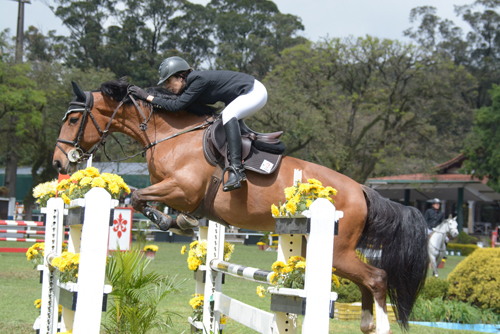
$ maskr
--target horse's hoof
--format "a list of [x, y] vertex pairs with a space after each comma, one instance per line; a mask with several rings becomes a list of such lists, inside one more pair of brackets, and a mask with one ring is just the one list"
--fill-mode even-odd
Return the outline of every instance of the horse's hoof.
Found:
[[143, 211], [143, 214], [148, 218], [161, 230], [165, 231], [169, 230], [169, 229], [172, 224], [173, 220], [170, 216], [161, 214], [160, 212], [150, 207], [146, 207]]
[[176, 221], [177, 225], [180, 229], [185, 230], [191, 229], [195, 227], [198, 227], [199, 223], [197, 219], [189, 215], [181, 213], [177, 216]]
[[433, 276], [437, 278], [438, 276], [438, 274], [436, 274]]
[[182, 236], [186, 236], [190, 237], [194, 235], [194, 230], [192, 229], [185, 229], [183, 230], [175, 228], [170, 228], [170, 231], [178, 235]]

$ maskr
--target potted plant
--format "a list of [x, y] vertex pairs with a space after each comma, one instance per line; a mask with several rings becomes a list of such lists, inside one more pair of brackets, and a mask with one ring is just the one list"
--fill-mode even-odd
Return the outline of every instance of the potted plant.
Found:
[[146, 258], [150, 259], [154, 259], [155, 255], [158, 250], [158, 246], [154, 245], [146, 245], [143, 250], [145, 251], [146, 257]]
[[266, 250], [269, 246], [269, 240], [270, 232], [263, 232], [263, 236], [260, 239], [258, 243], [257, 241], [257, 245], [259, 248], [259, 250]]
[[334, 204], [334, 200], [330, 197], [337, 195], [337, 190], [330, 186], [324, 187], [321, 182], [315, 179], [308, 179], [308, 183], [297, 182], [296, 186], [289, 187], [284, 190], [286, 198], [286, 202], [282, 205], [280, 200], [279, 207], [272, 203], [271, 210], [273, 217], [278, 218], [284, 218], [305, 217], [306, 212], [308, 212], [310, 206], [317, 198], [325, 198]]

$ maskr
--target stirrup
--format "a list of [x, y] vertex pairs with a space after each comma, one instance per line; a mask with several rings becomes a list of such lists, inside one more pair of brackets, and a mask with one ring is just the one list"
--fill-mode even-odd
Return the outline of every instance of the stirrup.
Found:
[[228, 182], [224, 183], [223, 187], [223, 191], [226, 192], [234, 190], [241, 188], [241, 182], [247, 180], [246, 175], [244, 171], [244, 168], [240, 169], [239, 169], [232, 165], [231, 165], [224, 169], [222, 178], [224, 178], [225, 173], [228, 172], [232, 171], [236, 177], [237, 179], [235, 183], [229, 184], [228, 185], [229, 179], [228, 177]]

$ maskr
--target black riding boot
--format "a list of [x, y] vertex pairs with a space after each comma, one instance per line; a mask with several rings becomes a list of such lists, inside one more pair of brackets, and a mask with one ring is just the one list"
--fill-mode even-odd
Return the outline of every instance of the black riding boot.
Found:
[[225, 192], [237, 189], [241, 187], [241, 181], [246, 181], [246, 176], [242, 162], [242, 149], [241, 134], [239, 124], [237, 118], [233, 117], [224, 126], [226, 134], [230, 159], [230, 166], [226, 169], [228, 172], [228, 178], [226, 183], [224, 183], [223, 190]]

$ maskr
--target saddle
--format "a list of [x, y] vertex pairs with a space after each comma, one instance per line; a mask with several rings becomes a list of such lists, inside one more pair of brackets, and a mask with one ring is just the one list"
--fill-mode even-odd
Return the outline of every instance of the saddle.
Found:
[[[227, 145], [225, 131], [221, 119], [219, 118], [205, 130], [203, 140], [203, 148], [206, 159], [216, 168], [212, 176], [204, 198], [198, 207], [190, 214], [198, 219], [205, 218], [219, 223], [229, 228], [229, 225], [215, 212], [214, 201], [223, 179], [223, 169], [229, 165]], [[282, 155], [285, 149], [285, 145], [278, 140], [283, 131], [272, 133], [259, 133], [252, 130], [241, 120], [239, 122], [242, 140], [242, 156], [244, 169], [263, 174], [271, 174], [278, 168]]]
[[[278, 166], [285, 148], [284, 143], [280, 142], [279, 137], [284, 133], [282, 131], [271, 133], [259, 133], [252, 130], [245, 124], [243, 120], [239, 120], [242, 142], [242, 156], [244, 169], [263, 174], [270, 174], [274, 172]], [[204, 131], [203, 147], [206, 158], [214, 166], [220, 165], [223, 169], [229, 166], [229, 161], [227, 144], [225, 130], [220, 118]]]

